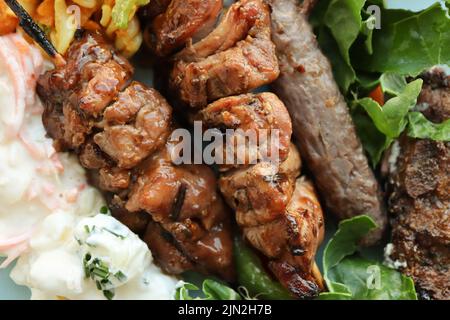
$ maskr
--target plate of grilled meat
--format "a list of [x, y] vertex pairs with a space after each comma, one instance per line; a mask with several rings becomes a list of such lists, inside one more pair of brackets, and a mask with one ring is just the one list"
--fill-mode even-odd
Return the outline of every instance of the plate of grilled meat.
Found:
[[450, 3], [446, 1], [313, 0], [0, 0], [0, 270], [0, 299], [58, 299], [271, 300], [450, 300]]

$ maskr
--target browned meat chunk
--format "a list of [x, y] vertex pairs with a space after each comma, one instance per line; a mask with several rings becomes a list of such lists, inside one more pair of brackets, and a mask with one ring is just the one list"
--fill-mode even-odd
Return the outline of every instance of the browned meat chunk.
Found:
[[112, 47], [106, 43], [101, 35], [94, 33], [88, 33], [73, 44], [68, 50], [66, 59], [68, 63], [63, 67], [47, 72], [38, 80], [37, 91], [46, 105], [43, 121], [48, 133], [55, 141], [55, 146], [60, 149], [76, 149], [84, 143], [87, 136], [91, 133], [96, 119], [114, 99], [118, 93], [128, 85], [133, 71], [127, 60], [115, 54]]
[[316, 296], [323, 287], [320, 272], [315, 271], [316, 267], [314, 263], [316, 251], [323, 239], [324, 229], [324, 222], [321, 208], [312, 185], [309, 181], [299, 178], [295, 184], [295, 190], [290, 201], [283, 214], [271, 222], [253, 227], [243, 227], [243, 233], [250, 243], [264, 254], [269, 260], [269, 267], [281, 283], [292, 292], [295, 296], [304, 298]]
[[92, 139], [90, 139], [80, 147], [78, 156], [80, 163], [84, 168], [89, 169], [100, 169], [108, 166], [112, 164], [112, 162], [108, 160], [107, 156], [106, 156], [94, 142]]
[[442, 122], [450, 118], [450, 101], [449, 78], [443, 70], [437, 67], [422, 75], [424, 82], [422, 90], [418, 99], [418, 105], [423, 114], [431, 121], [438, 123]]
[[[170, 152], [167, 147], [152, 155], [141, 167], [141, 171], [137, 176], [136, 182], [130, 187], [129, 199], [125, 207], [129, 212], [145, 211], [149, 213], [154, 221], [158, 223], [173, 236], [173, 240], [186, 256], [197, 264], [207, 266], [211, 270], [227, 279], [231, 278], [233, 273], [231, 269], [226, 267], [231, 264], [231, 244], [229, 236], [229, 227], [227, 223], [227, 210], [218, 194], [214, 192], [216, 185], [216, 180], [213, 172], [204, 166], [190, 165], [175, 166], [170, 160]], [[217, 258], [217, 252], [221, 252], [221, 258]]]
[[[116, 195], [108, 194], [107, 199], [112, 216], [113, 216], [124, 224], [134, 232], [139, 235], [144, 235], [146, 231], [148, 225], [151, 221], [151, 218], [149, 214], [143, 211], [139, 212], [129, 212], [124, 208], [125, 204], [121, 198]], [[147, 241], [144, 237], [144, 241], [150, 246], [150, 241]], [[159, 263], [165, 263], [164, 261], [160, 261], [156, 259]], [[152, 236], [150, 233], [148, 236]]]
[[[243, 0], [232, 5], [224, 19], [210, 35], [201, 41], [192, 48], [188, 48], [189, 53], [183, 51], [178, 57], [171, 75], [171, 87], [177, 91], [182, 102], [194, 108], [201, 108], [206, 106], [208, 102], [231, 95], [244, 93], [275, 80], [279, 73], [278, 64], [275, 54], [274, 45], [271, 41], [270, 16], [269, 7], [261, 0]], [[197, 56], [196, 46], [199, 50], [199, 55]]]
[[122, 168], [133, 168], [154, 151], [160, 148], [165, 142], [170, 134], [171, 120], [171, 108], [162, 96], [154, 89], [149, 89], [137, 82], [133, 82], [127, 89], [119, 94], [116, 102], [107, 107], [104, 112], [103, 131], [94, 135], [94, 141], [100, 148], [104, 152], [117, 162], [117, 165]]
[[365, 240], [367, 244], [373, 243], [380, 239], [385, 229], [387, 220], [379, 184], [370, 168], [351, 119], [347, 105], [334, 80], [330, 63], [320, 50], [314, 34], [303, 11], [297, 0], [270, 0], [272, 11], [273, 40], [275, 44], [281, 72], [280, 76], [274, 84], [275, 93], [282, 99], [289, 111], [293, 122], [293, 133], [300, 151], [315, 180], [318, 189], [326, 207], [340, 219], [348, 218], [365, 213], [371, 216], [380, 227]]
[[[249, 94], [226, 98], [221, 99], [209, 105], [199, 113], [199, 117], [207, 127], [214, 128], [228, 128], [235, 129], [232, 134], [227, 137], [232, 144], [237, 146], [234, 151], [233, 159], [237, 159], [239, 165], [247, 164], [262, 160], [266, 160], [270, 159], [275, 162], [277, 158], [281, 162], [285, 160], [289, 152], [292, 129], [290, 117], [283, 103], [273, 93], [264, 93], [256, 95]], [[223, 157], [226, 161], [226, 148]], [[271, 153], [276, 150], [276, 154]]]
[[[397, 262], [403, 272], [413, 277], [419, 296], [423, 299], [443, 299], [450, 300], [450, 158], [450, 143], [415, 139], [403, 135], [398, 144], [399, 156], [395, 164], [391, 164], [389, 182], [390, 191], [389, 202], [389, 209], [391, 216], [393, 251], [390, 258]], [[422, 105], [426, 104], [427, 108], [423, 112], [430, 120], [441, 122], [449, 118], [450, 96], [450, 77], [446, 77], [439, 70], [435, 70], [425, 75], [425, 83], [419, 101]], [[440, 74], [441, 81], [435, 81]]]
[[[295, 184], [295, 190], [291, 200], [286, 210], [286, 214], [281, 220], [277, 222], [278, 226], [277, 230], [265, 230], [265, 226], [255, 232], [252, 236], [256, 237], [260, 246], [266, 248], [270, 245], [271, 239], [274, 235], [269, 232], [283, 233], [283, 240], [276, 245], [281, 249], [274, 255], [270, 257], [269, 267], [279, 280], [286, 287], [294, 294], [299, 297], [312, 297], [318, 294], [323, 288], [322, 277], [315, 263], [315, 255], [324, 235], [324, 228], [323, 213], [314, 190], [312, 183], [300, 177]], [[249, 233], [245, 229], [244, 233]], [[251, 235], [246, 235], [250, 239]]]
[[186, 270], [190, 270], [194, 268], [193, 264], [187, 258], [177, 247], [172, 235], [155, 222], [151, 221], [147, 226], [145, 233], [144, 240], [148, 245], [154, 256], [157, 260], [161, 262], [160, 264], [164, 271], [170, 274], [180, 274]]
[[295, 146], [291, 146], [291, 151], [288, 157], [279, 168], [268, 162], [262, 162], [255, 165], [230, 171], [222, 175], [219, 181], [221, 190], [227, 202], [236, 212], [236, 219], [239, 224], [245, 226], [254, 226], [266, 223], [271, 221], [283, 214], [291, 198], [294, 187], [295, 180], [300, 175], [300, 158]]
[[104, 167], [99, 170], [99, 188], [105, 191], [118, 192], [122, 189], [127, 189], [129, 186], [131, 177], [130, 176], [130, 171], [118, 168], [119, 167], [108, 168], [110, 167]]
[[205, 33], [205, 29], [208, 30], [214, 25], [222, 9], [222, 0], [172, 0], [164, 12], [160, 14], [154, 19], [146, 32], [149, 46], [154, 53], [159, 56], [165, 56], [184, 46], [194, 38]]

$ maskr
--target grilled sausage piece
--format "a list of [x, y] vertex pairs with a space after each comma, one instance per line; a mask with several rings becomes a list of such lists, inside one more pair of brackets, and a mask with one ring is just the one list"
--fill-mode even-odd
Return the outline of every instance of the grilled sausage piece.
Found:
[[280, 76], [273, 84], [274, 90], [287, 106], [293, 122], [293, 133], [305, 163], [311, 171], [326, 208], [340, 219], [348, 218], [362, 214], [368, 214], [375, 220], [379, 228], [366, 239], [366, 243], [371, 244], [380, 239], [386, 227], [387, 220], [379, 185], [370, 168], [357, 135], [345, 101], [334, 81], [330, 63], [320, 50], [311, 27], [296, 0], [270, 0], [272, 11], [272, 38], [275, 44], [280, 66]]
[[[392, 228], [392, 250], [390, 257], [396, 267], [400, 267], [401, 271], [413, 277], [419, 297], [423, 299], [445, 299], [450, 300], [450, 214], [450, 142], [441, 142], [424, 139], [416, 139], [404, 136], [394, 145], [388, 158], [389, 176], [388, 184], [389, 198], [389, 210]], [[437, 68], [423, 75], [424, 83], [418, 103], [423, 114], [431, 121], [439, 123], [450, 118], [450, 77]]]
[[175, 166], [171, 163], [168, 148], [175, 142], [167, 141], [174, 126], [172, 119], [172, 110], [166, 101], [157, 91], [137, 82], [131, 82], [132, 68], [126, 60], [115, 54], [111, 46], [98, 33], [86, 33], [69, 48], [66, 65], [47, 72], [38, 81], [38, 92], [44, 103], [43, 121], [49, 135], [53, 138], [58, 149], [75, 152], [83, 166], [88, 169], [91, 182], [103, 191], [114, 215], [133, 230], [141, 234], [154, 252], [156, 260], [165, 271], [177, 274], [190, 269], [221, 276], [225, 279], [231, 280], [233, 276], [231, 235], [227, 208], [216, 191], [217, 183], [213, 172], [205, 166], [189, 165]]

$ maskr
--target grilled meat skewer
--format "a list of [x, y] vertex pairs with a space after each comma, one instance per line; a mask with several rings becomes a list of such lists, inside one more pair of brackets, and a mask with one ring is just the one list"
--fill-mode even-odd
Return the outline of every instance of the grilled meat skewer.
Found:
[[167, 272], [176, 274], [193, 269], [207, 273], [219, 275], [226, 279], [232, 279], [233, 275], [231, 238], [226, 208], [219, 195], [215, 192], [216, 182], [213, 172], [205, 166], [189, 165], [175, 166], [170, 160], [170, 147], [177, 141], [170, 141], [169, 136], [175, 125], [172, 120], [172, 109], [158, 92], [132, 80], [133, 69], [127, 60], [117, 55], [101, 34], [88, 32], [75, 40], [66, 54], [66, 64], [44, 74], [38, 81], [37, 91], [45, 106], [43, 121], [49, 136], [54, 139], [57, 150], [75, 152], [79, 157], [81, 164], [88, 170], [92, 182], [105, 192], [113, 213], [133, 230], [142, 233], [157, 261]]
[[[188, 42], [186, 47], [172, 57], [174, 66], [171, 72], [170, 83], [171, 92], [176, 92], [190, 120], [201, 120], [208, 128], [235, 129], [235, 134], [231, 137], [233, 141], [239, 141], [240, 133], [250, 130], [259, 138], [257, 144], [245, 154], [245, 143], [232, 152], [236, 159], [241, 153], [245, 155], [240, 162], [231, 164], [227, 163], [219, 165], [220, 174], [219, 185], [228, 205], [234, 209], [237, 221], [247, 241], [267, 258], [269, 268], [276, 277], [295, 297], [308, 298], [316, 296], [323, 288], [321, 276], [314, 262], [315, 253], [323, 237], [324, 226], [322, 211], [311, 182], [300, 176], [300, 154], [291, 142], [292, 129], [291, 120], [284, 104], [273, 93], [252, 94], [247, 92], [277, 79], [279, 71], [274, 45], [271, 40], [270, 10], [263, 0], [243, 0], [232, 4], [215, 29], [203, 39], [193, 43]], [[258, 156], [262, 154], [274, 156], [266, 152], [276, 142], [276, 157], [271, 160]], [[262, 139], [264, 133], [278, 132], [278, 142], [269, 137]], [[224, 149], [224, 159], [227, 153]]]

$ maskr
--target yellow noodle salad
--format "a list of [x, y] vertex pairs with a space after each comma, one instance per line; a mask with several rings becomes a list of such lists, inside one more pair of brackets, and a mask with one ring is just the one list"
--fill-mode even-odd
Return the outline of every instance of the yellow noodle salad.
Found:
[[[49, 36], [56, 49], [62, 54], [66, 52], [75, 35], [75, 31], [80, 28], [95, 29], [101, 29], [114, 44], [117, 50], [126, 57], [130, 57], [135, 54], [142, 44], [142, 33], [140, 23], [136, 16], [137, 9], [141, 6], [148, 4], [150, 0], [29, 0], [19, 0], [20, 3]], [[18, 27], [18, 20], [6, 5], [4, 0], [0, 0], [0, 35], [5, 35], [9, 33], [13, 33]]]

